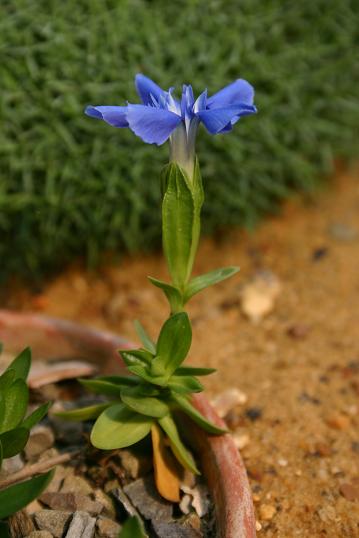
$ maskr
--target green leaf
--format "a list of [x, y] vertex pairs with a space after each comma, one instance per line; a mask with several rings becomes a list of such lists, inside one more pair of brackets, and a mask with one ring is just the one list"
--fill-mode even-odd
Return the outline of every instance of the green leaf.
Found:
[[170, 441], [171, 448], [175, 456], [181, 464], [185, 468], [196, 474], [200, 474], [197, 468], [193, 458], [190, 452], [186, 448], [183, 444], [179, 436], [177, 428], [175, 423], [173, 419], [170, 415], [165, 416], [165, 417], [158, 419], [158, 422], [167, 435]]
[[15, 379], [21, 379], [25, 381], [27, 379], [31, 365], [31, 348], [27, 347], [16, 357], [8, 367], [7, 370], [15, 370]]
[[141, 522], [136, 515], [128, 518], [124, 524], [119, 534], [119, 538], [148, 538], [148, 535], [144, 532], [143, 526]]
[[159, 336], [157, 344], [157, 357], [152, 360], [151, 367], [151, 373], [159, 375], [165, 375], [170, 376], [183, 361], [186, 357], [191, 346], [192, 334], [191, 326], [188, 316], [185, 312], [180, 312], [172, 316], [164, 323]]
[[239, 267], [231, 266], [230, 267], [220, 268], [199, 276], [193, 278], [186, 286], [184, 294], [184, 301], [185, 303], [194, 295], [206, 288], [210, 286], [218, 283], [230, 277], [239, 272]]
[[4, 391], [12, 384], [15, 379], [15, 370], [11, 369], [7, 369], [0, 377], [0, 393]]
[[193, 178], [189, 179], [186, 173], [174, 162], [170, 163], [162, 172], [162, 183], [164, 187], [162, 206], [162, 226], [163, 248], [171, 277], [175, 286], [182, 290], [190, 276], [198, 244], [200, 229], [200, 212], [203, 201], [203, 191], [198, 161], [196, 162]]
[[168, 381], [168, 377], [163, 375], [154, 375], [148, 372], [148, 368], [138, 364], [139, 365], [128, 366], [128, 370], [132, 373], [138, 376], [148, 382], [162, 387], [167, 385]]
[[172, 398], [178, 405], [189, 417], [206, 431], [213, 434], [223, 434], [228, 432], [228, 430], [217, 426], [208, 420], [190, 403], [186, 397], [176, 393], [172, 393]]
[[3, 458], [8, 458], [12, 457], [21, 452], [24, 448], [28, 440], [29, 436], [29, 429], [22, 427], [12, 429], [0, 434], [0, 440], [2, 447], [3, 454]]
[[151, 354], [155, 355], [156, 353], [156, 347], [154, 343], [144, 328], [140, 321], [137, 320], [136, 319], [134, 323], [136, 332], [142, 343], [145, 349], [149, 351]]
[[38, 497], [47, 486], [53, 477], [54, 472], [53, 470], [41, 475], [37, 476], [28, 480], [12, 486], [0, 491], [0, 519], [4, 519], [25, 507], [33, 500]]
[[152, 277], [148, 277], [151, 283], [157, 287], [163, 290], [170, 304], [171, 312], [177, 312], [183, 309], [183, 299], [182, 294], [179, 289], [172, 285], [154, 278]]
[[120, 351], [123, 360], [127, 366], [134, 364], [139, 364], [146, 365], [150, 364], [154, 356], [149, 352], [143, 349], [137, 349], [135, 350], [126, 350]]
[[25, 415], [27, 408], [29, 396], [29, 390], [24, 380], [20, 378], [11, 384], [3, 394], [5, 403], [5, 407], [0, 425], [0, 433], [16, 427], [21, 422]]
[[96, 394], [103, 394], [109, 396], [120, 397], [121, 387], [124, 386], [134, 386], [133, 379], [132, 377], [130, 382], [126, 376], [118, 377], [118, 382], [116, 383], [111, 382], [100, 379], [79, 379], [79, 382], [88, 390]]
[[185, 367], [180, 367], [175, 370], [175, 375], [178, 376], [188, 376], [186, 375], [195, 376], [204, 376], [209, 375], [217, 371], [213, 368], [207, 368], [197, 367], [187, 366]]
[[93, 427], [91, 435], [91, 442], [96, 448], [105, 449], [115, 449], [127, 447], [139, 441], [149, 433], [154, 420], [130, 411], [124, 404], [118, 403], [107, 408], [97, 419]]
[[109, 403], [99, 404], [85, 407], [66, 411], [58, 412], [54, 413], [55, 416], [61, 418], [65, 420], [74, 421], [83, 421], [95, 419], [107, 408], [112, 405], [112, 402]]
[[135, 386], [138, 384], [139, 380], [134, 376], [127, 375], [123, 376], [115, 375], [109, 375], [107, 376], [99, 376], [95, 378], [96, 380], [101, 381], [109, 382], [110, 383], [121, 386]]
[[204, 389], [203, 385], [194, 377], [190, 376], [182, 376], [172, 375], [168, 383], [168, 387], [169, 387], [174, 391], [185, 394], [189, 393], [202, 392]]
[[29, 416], [24, 419], [20, 427], [24, 427], [30, 430], [39, 422], [42, 420], [47, 413], [51, 405], [51, 401], [43, 404], [33, 411]]
[[130, 389], [126, 388], [121, 391], [121, 398], [124, 404], [130, 408], [134, 411], [146, 416], [153, 417], [162, 417], [169, 413], [169, 408], [167, 404], [159, 399], [154, 397], [147, 396], [143, 396], [140, 390], [136, 389]]

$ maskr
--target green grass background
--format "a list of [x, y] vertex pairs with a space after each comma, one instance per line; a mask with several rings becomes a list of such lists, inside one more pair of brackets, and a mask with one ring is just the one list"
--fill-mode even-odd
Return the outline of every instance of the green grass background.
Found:
[[247, 78], [255, 87], [259, 114], [240, 121], [231, 134], [212, 137], [201, 129], [198, 150], [206, 187], [203, 227], [207, 232], [226, 225], [253, 225], [260, 215], [276, 209], [279, 200], [297, 189], [310, 189], [331, 170], [334, 156], [349, 158], [358, 154], [359, 98], [359, 63], [357, 53], [359, 41], [359, 3], [347, 0], [177, 0], [2, 0], [0, 7], [0, 279], [16, 273], [35, 278], [62, 267], [74, 257], [84, 256], [93, 264], [102, 251], [145, 251], [160, 244], [159, 186], [158, 174], [167, 157], [167, 148], [146, 145], [129, 131], [116, 129], [82, 115], [86, 104], [124, 104], [126, 100], [137, 102], [133, 84], [134, 74], [143, 72], [165, 87], [191, 82], [198, 93], [207, 87], [210, 94], [238, 77]]

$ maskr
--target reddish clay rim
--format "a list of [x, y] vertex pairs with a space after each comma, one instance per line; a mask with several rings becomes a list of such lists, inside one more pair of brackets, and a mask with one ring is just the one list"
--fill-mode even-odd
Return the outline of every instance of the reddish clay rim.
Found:
[[[0, 310], [0, 340], [8, 351], [19, 351], [27, 346], [31, 346], [35, 357], [60, 358], [84, 358], [96, 362], [104, 373], [120, 371], [122, 367], [117, 350], [131, 347], [127, 341], [114, 334], [85, 327], [72, 322], [30, 314]], [[218, 538], [252, 538], [256, 536], [254, 515], [251, 492], [243, 462], [230, 435], [216, 436], [209, 435], [191, 423], [190, 428], [191, 436], [195, 443], [215, 504]], [[222, 427], [223, 423], [203, 395], [195, 395], [194, 405], [209, 419]]]

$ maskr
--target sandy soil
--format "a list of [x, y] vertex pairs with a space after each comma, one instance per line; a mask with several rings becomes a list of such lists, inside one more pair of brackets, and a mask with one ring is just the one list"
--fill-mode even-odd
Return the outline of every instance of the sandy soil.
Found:
[[[359, 266], [359, 174], [357, 170], [350, 174], [342, 171], [334, 182], [313, 201], [298, 199], [286, 204], [281, 215], [266, 221], [252, 234], [233, 231], [202, 242], [195, 272], [207, 271], [219, 266], [241, 265], [239, 275], [195, 297], [188, 307], [193, 323], [194, 338], [190, 359], [194, 364], [218, 367], [219, 372], [204, 381], [211, 396], [229, 387], [239, 387], [248, 397], [248, 401], [232, 414], [230, 423], [239, 435], [248, 434], [248, 441], [242, 452], [249, 474], [260, 526], [259, 536], [284, 538], [301, 537], [359, 537]], [[132, 319], [140, 319], [152, 334], [156, 334], [167, 313], [167, 304], [159, 291], [146, 281], [146, 275], [166, 279], [165, 263], [160, 254], [143, 258], [126, 258], [120, 266], [105, 266], [97, 274], [89, 274], [77, 267], [71, 268], [45, 286], [41, 294], [34, 295], [25, 290], [18, 290], [7, 299], [7, 306], [23, 310], [36, 310], [114, 331], [135, 340]], [[250, 322], [243, 314], [240, 301], [242, 287], [260, 270], [269, 270], [280, 280], [281, 290], [271, 313], [259, 323]]]

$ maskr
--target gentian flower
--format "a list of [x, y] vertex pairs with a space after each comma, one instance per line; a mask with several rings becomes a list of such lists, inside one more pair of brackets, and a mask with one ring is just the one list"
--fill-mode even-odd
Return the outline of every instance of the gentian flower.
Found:
[[124, 106], [88, 106], [85, 111], [88, 116], [103, 120], [112, 126], [120, 128], [128, 127], [146, 143], [161, 145], [169, 139], [170, 143], [170, 160], [176, 162], [192, 177], [195, 154], [195, 140], [199, 124], [203, 123], [208, 132], [212, 134], [226, 133], [232, 130], [233, 126], [241, 117], [255, 113], [257, 108], [253, 105], [254, 93], [253, 87], [246, 81], [242, 79], [238, 79], [208, 98], [206, 90], [195, 100], [191, 85], [184, 85], [180, 102], [173, 95], [173, 87], [166, 91], [162, 90], [157, 84], [142, 74], [137, 74], [135, 81], [136, 89], [143, 104], [128, 104]]

